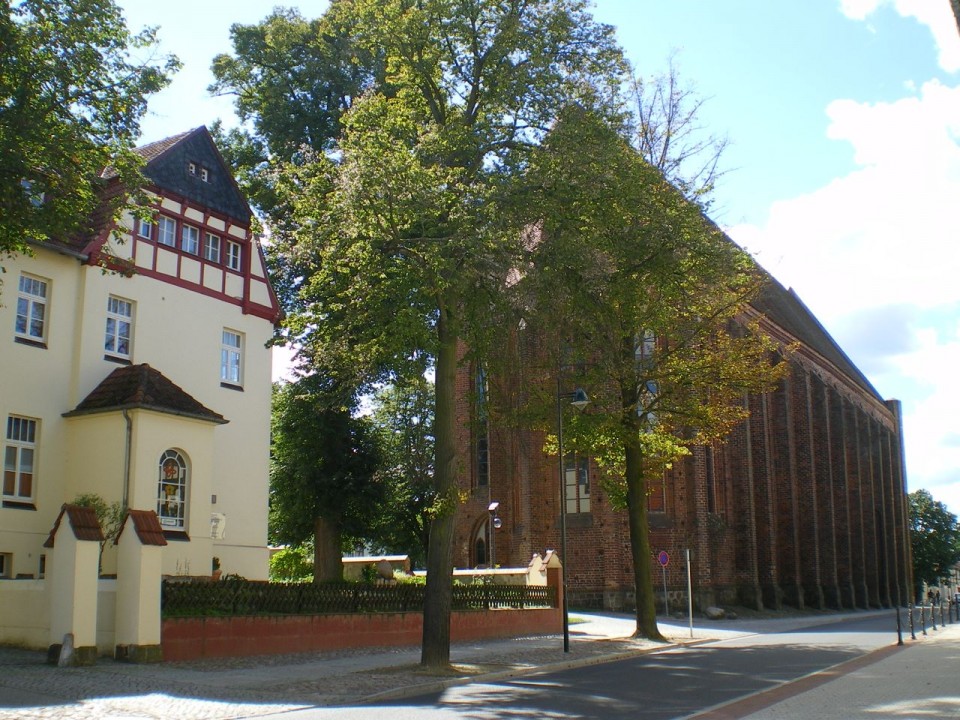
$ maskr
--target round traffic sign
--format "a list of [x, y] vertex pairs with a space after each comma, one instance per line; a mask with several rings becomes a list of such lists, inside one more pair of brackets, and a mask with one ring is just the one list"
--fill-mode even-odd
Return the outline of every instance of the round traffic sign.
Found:
[[669, 554], [665, 551], [660, 551], [657, 558], [660, 565], [664, 567], [668, 566], [669, 560]]

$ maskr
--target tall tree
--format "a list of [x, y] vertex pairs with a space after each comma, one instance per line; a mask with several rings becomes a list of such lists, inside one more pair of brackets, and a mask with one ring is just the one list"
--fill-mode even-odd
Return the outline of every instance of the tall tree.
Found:
[[384, 500], [384, 488], [377, 475], [380, 459], [379, 449], [370, 422], [361, 417], [354, 417], [349, 407], [343, 407], [329, 382], [313, 374], [275, 388], [272, 424], [270, 508], [271, 535], [274, 541], [298, 545], [314, 539], [314, 578], [316, 582], [342, 579], [342, 549], [344, 544], [367, 537], [374, 508]]
[[297, 257], [303, 284], [288, 327], [304, 348], [301, 356], [346, 384], [361, 388], [391, 377], [411, 377], [424, 355], [436, 360], [434, 491], [437, 499], [429, 536], [427, 593], [421, 663], [431, 668], [448, 666], [453, 527], [459, 498], [455, 457], [455, 377], [464, 346], [482, 353], [486, 333], [496, 326], [496, 305], [521, 248], [519, 228], [506, 224], [515, 189], [513, 183], [562, 105], [574, 97], [590, 103], [611, 97], [620, 85], [624, 63], [610, 27], [597, 24], [588, 13], [586, 0], [357, 0], [332, 3], [328, 14], [335, 26], [351, 34], [353, 47], [383, 53], [385, 81], [369, 90], [340, 118], [345, 129], [334, 154], [300, 158], [287, 169], [286, 238], [277, 237], [280, 251]]
[[117, 215], [132, 202], [129, 195], [143, 184], [139, 158], [132, 150], [149, 95], [163, 88], [180, 63], [172, 56], [154, 57], [155, 31], [148, 28], [133, 36], [127, 29], [119, 7], [111, 0], [22, 0], [13, 4], [8, 0], [0, 0], [0, 159], [0, 254], [26, 252], [29, 242], [60, 238], [84, 231], [103, 197], [98, 193], [103, 169], [112, 166], [126, 191], [109, 198], [108, 209]]
[[[533, 328], [558, 342], [547, 372], [551, 378], [560, 366], [575, 367], [574, 380], [591, 395], [590, 411], [570, 418], [566, 429], [568, 448], [592, 453], [613, 481], [612, 497], [627, 507], [637, 602], [637, 636], [661, 639], [656, 625], [648, 517], [648, 485], [694, 446], [718, 441], [746, 416], [743, 395], [771, 387], [781, 370], [771, 359], [773, 344], [747, 319], [746, 306], [763, 282], [752, 260], [718, 230], [625, 141], [604, 120], [578, 106], [571, 106], [561, 117], [532, 164], [528, 182], [533, 191], [529, 204], [541, 235], [532, 246], [528, 275], [520, 285]], [[558, 401], [552, 393], [545, 403], [550, 408]]]
[[376, 393], [370, 417], [376, 430], [383, 453], [383, 474], [388, 496], [374, 533], [375, 543], [388, 551], [406, 553], [415, 567], [424, 567], [429, 536], [430, 520], [434, 510], [435, 493], [433, 489], [434, 435], [434, 395], [432, 382], [421, 376], [410, 381], [386, 386]]
[[951, 513], [943, 503], [934, 500], [928, 490], [920, 489], [908, 494], [911, 545], [913, 557], [913, 570], [916, 596], [920, 597], [923, 583], [934, 585], [950, 575], [951, 571], [960, 561], [960, 528], [955, 515]]
[[666, 179], [689, 199], [705, 208], [710, 206], [710, 199], [717, 182], [727, 172], [722, 168], [721, 159], [729, 143], [727, 136], [708, 133], [703, 122], [702, 111], [707, 98], [699, 95], [694, 87], [682, 80], [674, 55], [670, 55], [667, 70], [647, 77], [635, 75], [630, 82], [631, 115], [632, 119], [631, 142], [650, 165], [659, 169]]

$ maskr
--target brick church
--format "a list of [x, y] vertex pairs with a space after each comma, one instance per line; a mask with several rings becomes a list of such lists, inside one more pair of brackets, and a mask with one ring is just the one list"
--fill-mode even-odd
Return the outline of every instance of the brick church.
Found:
[[[860, 608], [890, 606], [910, 598], [910, 558], [900, 402], [882, 398], [796, 295], [771, 278], [752, 307], [767, 334], [783, 348], [790, 346], [788, 374], [773, 392], [748, 397], [750, 415], [721, 445], [697, 448], [649, 490], [652, 562], [659, 607], [663, 608], [663, 571], [671, 609], [686, 605], [686, 553], [689, 549], [694, 604], [701, 609], [710, 605], [739, 605], [754, 608]], [[500, 427], [475, 415], [477, 369], [464, 365], [459, 379], [461, 483], [467, 498], [458, 515], [453, 564], [461, 567], [526, 565], [534, 552], [560, 548], [561, 487], [558, 457], [545, 453], [542, 433]], [[567, 456], [565, 471], [568, 588], [572, 607], [620, 610], [635, 607], [627, 512], [614, 509], [601, 484], [599, 470], [588, 457]], [[495, 502], [499, 528], [492, 530], [491, 504]]]

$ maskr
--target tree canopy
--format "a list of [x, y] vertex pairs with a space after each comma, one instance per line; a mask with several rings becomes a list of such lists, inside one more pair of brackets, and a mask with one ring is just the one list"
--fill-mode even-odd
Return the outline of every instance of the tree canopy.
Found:
[[[591, 398], [590, 410], [569, 419], [569, 448], [591, 453], [614, 480], [611, 495], [628, 509], [637, 599], [637, 634], [657, 639], [647, 516], [647, 482], [658, 478], [692, 446], [717, 442], [747, 416], [743, 396], [772, 387], [782, 370], [773, 359], [774, 346], [749, 319], [747, 306], [764, 281], [752, 259], [726, 237], [602, 118], [578, 106], [568, 107], [532, 162], [527, 183], [533, 193], [528, 204], [540, 236], [532, 245], [526, 278], [517, 286], [531, 326], [554, 343], [546, 376], [554, 378], [561, 368], [570, 368], [564, 378], [583, 387]], [[542, 401], [545, 408], [553, 408], [557, 400], [551, 383], [543, 385], [552, 393]]]
[[354, 415], [349, 407], [344, 407], [326, 380], [314, 375], [276, 387], [274, 392], [270, 479], [270, 525], [272, 542], [298, 545], [314, 539], [314, 577], [316, 581], [342, 578], [342, 550], [344, 545], [367, 538], [377, 510], [385, 499], [384, 486], [377, 474], [381, 459], [376, 437], [368, 420]]
[[482, 352], [490, 332], [498, 331], [502, 288], [522, 246], [519, 229], [507, 222], [517, 215], [507, 209], [516, 200], [513, 183], [563, 105], [575, 98], [593, 106], [616, 95], [625, 65], [611, 28], [594, 22], [584, 0], [342, 0], [332, 3], [324, 19], [358, 58], [382, 58], [384, 73], [338, 117], [343, 130], [331, 152], [306, 145], [277, 171], [278, 201], [272, 214], [280, 269], [289, 271], [289, 333], [302, 345], [301, 357], [313, 369], [358, 392], [395, 377], [409, 377], [422, 370], [424, 356], [433, 359], [436, 369], [434, 490], [437, 500], [431, 525], [422, 663], [431, 666], [448, 665], [453, 525], [458, 498], [455, 455], [455, 377], [463, 346]]
[[928, 490], [920, 489], [908, 494], [911, 543], [912, 547], [914, 580], [918, 594], [922, 584], [938, 585], [941, 580], [950, 576], [952, 570], [960, 561], [960, 526], [955, 515], [949, 511], [943, 503], [934, 500]]
[[102, 184], [101, 173], [110, 165], [126, 190], [110, 198], [112, 212], [117, 215], [142, 183], [139, 158], [132, 150], [149, 95], [163, 88], [180, 64], [174, 56], [155, 57], [155, 30], [147, 28], [134, 35], [128, 31], [120, 10], [112, 0], [3, 0], [0, 4], [0, 166], [0, 253], [26, 252], [29, 242], [66, 237], [86, 229], [93, 213], [104, 199], [98, 191]]

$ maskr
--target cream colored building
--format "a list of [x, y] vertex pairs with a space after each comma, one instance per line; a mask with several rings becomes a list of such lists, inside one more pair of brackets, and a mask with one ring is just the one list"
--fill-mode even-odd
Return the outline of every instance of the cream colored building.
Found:
[[[262, 580], [268, 574], [267, 523], [271, 356], [265, 345], [280, 314], [259, 243], [251, 231], [251, 212], [205, 127], [140, 148], [156, 209], [153, 223], [126, 218], [119, 243], [105, 226], [96, 229], [90, 237], [34, 247], [34, 256], [6, 259], [0, 297], [0, 411], [3, 470], [2, 505], [0, 509], [0, 577], [42, 577], [46, 569], [43, 544], [63, 505], [82, 493], [94, 493], [137, 510], [156, 510], [168, 543], [162, 550], [162, 572], [171, 575], [207, 575], [218, 557], [223, 572]], [[104, 572], [116, 566], [115, 549], [104, 557]]]

